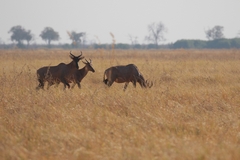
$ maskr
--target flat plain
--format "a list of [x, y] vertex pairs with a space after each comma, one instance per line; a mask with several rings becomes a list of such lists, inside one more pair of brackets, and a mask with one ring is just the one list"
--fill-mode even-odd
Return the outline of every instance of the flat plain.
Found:
[[[181, 159], [218, 159], [227, 160], [240, 159], [240, 50], [235, 49], [227, 50], [108, 50], [101, 49], [95, 50], [82, 50], [85, 59], [91, 59], [96, 73], [89, 72], [81, 83], [82, 89], [75, 88], [63, 90], [63, 85], [53, 86], [48, 89], [36, 91], [37, 83], [36, 70], [42, 66], [57, 65], [62, 62], [67, 64], [71, 61], [69, 57], [69, 50], [54, 49], [24, 50], [0, 50], [0, 154], [3, 159], [87, 159], [122, 159]], [[114, 83], [109, 89], [103, 82], [103, 73], [105, 69], [117, 65], [125, 65], [132, 63], [136, 64], [146, 79], [151, 80], [154, 84], [152, 88], [142, 89], [138, 84], [135, 89], [131, 83], [124, 93], [123, 88], [124, 84]], [[74, 55], [79, 55], [81, 50], [71, 50]], [[85, 65], [79, 62], [80, 69]]]

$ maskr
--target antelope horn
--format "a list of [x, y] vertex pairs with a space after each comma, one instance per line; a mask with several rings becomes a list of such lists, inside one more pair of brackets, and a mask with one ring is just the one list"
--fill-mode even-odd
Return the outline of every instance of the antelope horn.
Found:
[[151, 88], [153, 86], [153, 82], [152, 81], [148, 82], [146, 79], [146, 83], [149, 88]]
[[70, 55], [73, 57], [75, 57], [71, 52], [70, 50]]
[[83, 59], [85, 57], [82, 57], [82, 50], [81, 53], [79, 56], [76, 56], [80, 59]]

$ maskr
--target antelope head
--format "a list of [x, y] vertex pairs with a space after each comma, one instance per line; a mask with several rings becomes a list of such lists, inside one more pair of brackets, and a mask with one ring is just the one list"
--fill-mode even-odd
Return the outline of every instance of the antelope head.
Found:
[[78, 62], [85, 57], [82, 56], [82, 52], [81, 50], [81, 54], [78, 56], [73, 55], [70, 50], [70, 57], [73, 61], [77, 69], [79, 68], [78, 63]]
[[82, 61], [86, 66], [89, 71], [95, 72], [94, 68], [92, 66], [92, 62], [91, 58], [89, 62], [86, 58], [85, 60], [87, 62]]
[[145, 83], [146, 87], [151, 88], [153, 86], [153, 82], [151, 81], [146, 80]]

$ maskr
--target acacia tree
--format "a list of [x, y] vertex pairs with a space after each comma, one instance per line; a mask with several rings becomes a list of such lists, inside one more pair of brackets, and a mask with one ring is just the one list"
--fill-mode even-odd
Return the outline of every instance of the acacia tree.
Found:
[[148, 28], [149, 36], [145, 36], [147, 37], [145, 39], [149, 41], [154, 43], [157, 47], [160, 41], [164, 41], [165, 40], [164, 35], [165, 32], [166, 34], [167, 30], [165, 26], [162, 22], [158, 22], [160, 23], [153, 23], [149, 25], [148, 24]]
[[224, 27], [222, 26], [217, 25], [211, 29], [209, 29], [206, 31], [205, 32], [206, 36], [208, 40], [212, 40], [224, 38], [224, 34], [223, 33]]
[[59, 40], [60, 37], [59, 36], [58, 32], [56, 32], [50, 27], [45, 27], [43, 31], [41, 32], [40, 36], [43, 40], [47, 41], [49, 47], [51, 45], [51, 41], [55, 41]]
[[68, 34], [70, 39], [72, 40], [72, 44], [73, 46], [77, 46], [81, 44], [81, 42], [84, 42], [86, 37], [86, 33], [84, 32], [76, 33], [78, 32], [73, 31], [71, 32], [67, 31]]
[[23, 28], [22, 26], [18, 25], [19, 26], [15, 26], [10, 29], [8, 33], [12, 33], [11, 38], [12, 41], [17, 41], [18, 44], [16, 45], [21, 48], [23, 47], [23, 41], [26, 40], [29, 46], [29, 42], [33, 39], [33, 37], [30, 30], [28, 30], [28, 31]]

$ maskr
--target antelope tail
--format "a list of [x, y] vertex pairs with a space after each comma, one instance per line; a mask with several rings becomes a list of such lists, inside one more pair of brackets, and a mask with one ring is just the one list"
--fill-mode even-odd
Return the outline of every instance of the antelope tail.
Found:
[[105, 79], [106, 71], [105, 71], [103, 75], [103, 81], [106, 85], [108, 80], [109, 79]]

